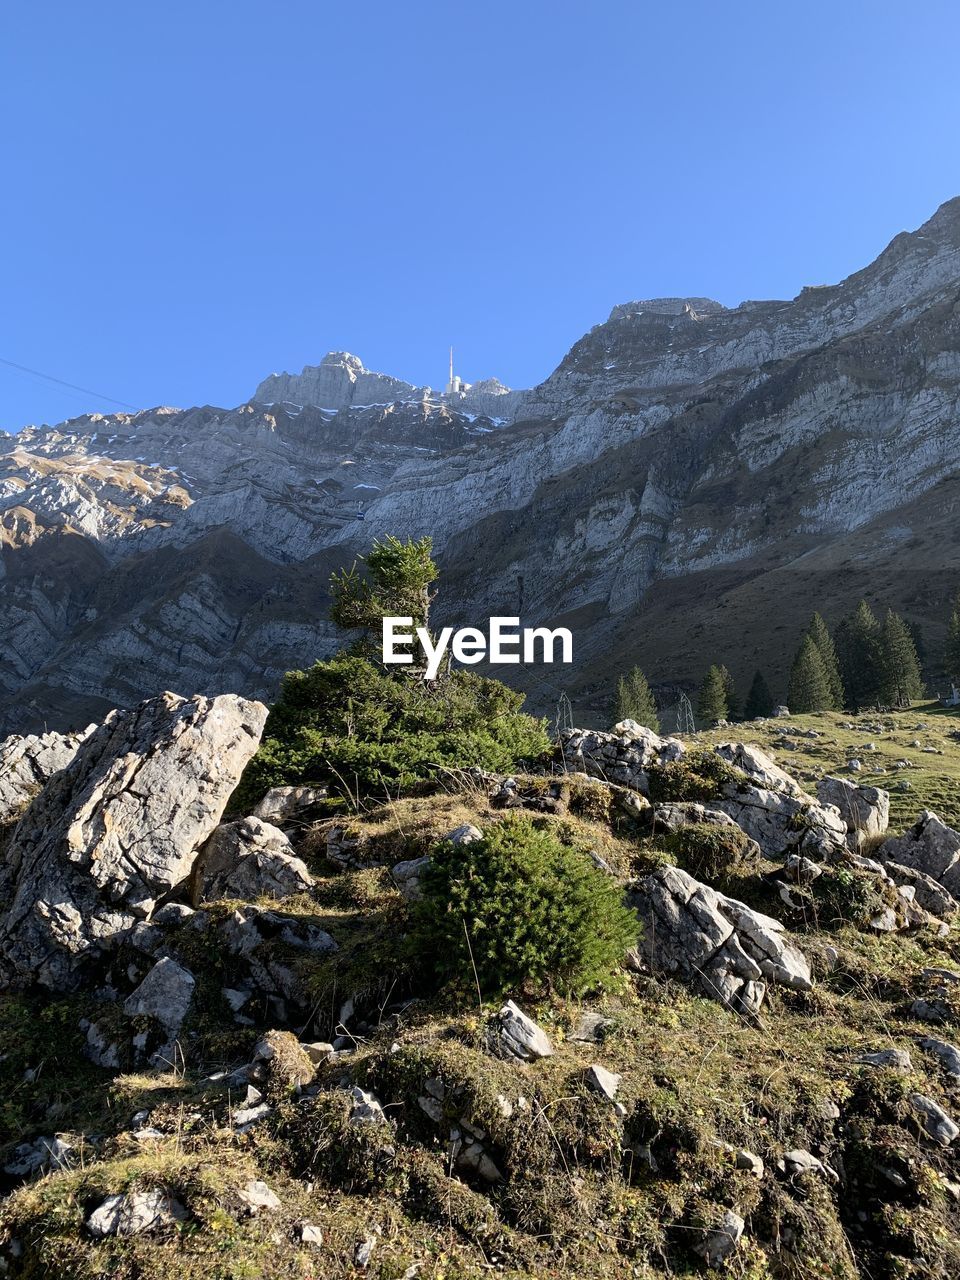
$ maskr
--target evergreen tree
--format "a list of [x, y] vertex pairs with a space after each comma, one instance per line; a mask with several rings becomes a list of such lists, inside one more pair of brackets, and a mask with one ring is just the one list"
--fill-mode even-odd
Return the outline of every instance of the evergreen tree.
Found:
[[750, 720], [760, 717], [769, 718], [774, 712], [774, 699], [762, 671], [757, 670], [753, 678], [748, 695], [744, 711], [745, 719]]
[[921, 626], [916, 621], [912, 620], [907, 623], [914, 645], [922, 679], [925, 681], [928, 657], [927, 650]]
[[945, 656], [945, 667], [947, 675], [953, 684], [960, 686], [960, 594], [958, 594], [952, 612], [948, 627], [948, 632]]
[[725, 684], [721, 668], [713, 664], [708, 670], [700, 689], [698, 703], [699, 718], [709, 726], [727, 718], [729, 709], [727, 701]]
[[[429, 628], [429, 611], [434, 594], [429, 585], [437, 578], [438, 570], [431, 556], [432, 542], [430, 538], [402, 541], [391, 535], [382, 542], [375, 540], [365, 559], [367, 573], [361, 575], [356, 564], [331, 575], [330, 588], [332, 599], [330, 617], [337, 626], [347, 630], [361, 630], [367, 633], [353, 651], [375, 659], [381, 652], [382, 625], [384, 617], [412, 617], [414, 627]], [[415, 664], [401, 668], [402, 674], [419, 678], [423, 669]]]
[[831, 709], [841, 709], [844, 703], [844, 691], [836, 649], [827, 625], [819, 612], [814, 612], [808, 629], [808, 633], [819, 651], [827, 679], [831, 697]]
[[792, 713], [814, 713], [830, 709], [832, 697], [827, 673], [819, 650], [809, 633], [805, 634], [795, 657], [790, 676], [788, 695], [788, 705]]
[[884, 702], [898, 706], [904, 706], [923, 696], [923, 686], [916, 652], [909, 628], [903, 618], [888, 609], [883, 625], [881, 639], [881, 694]]
[[846, 699], [845, 705], [853, 711], [876, 703], [880, 697], [881, 683], [880, 661], [881, 653], [881, 627], [867, 602], [862, 599], [855, 611], [843, 619], [837, 629], [836, 642], [841, 677]]
[[740, 720], [739, 703], [732, 675], [726, 665], [720, 665], [719, 669], [723, 682], [727, 708], [726, 719], [731, 720]]
[[616, 702], [616, 720], [631, 719], [659, 734], [660, 726], [656, 703], [645, 675], [639, 667], [635, 667], [618, 681]]

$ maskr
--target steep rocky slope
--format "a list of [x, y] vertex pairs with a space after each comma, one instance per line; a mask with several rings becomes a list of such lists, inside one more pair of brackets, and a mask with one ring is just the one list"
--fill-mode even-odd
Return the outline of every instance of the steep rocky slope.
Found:
[[545, 711], [566, 688], [583, 720], [599, 716], [617, 671], [638, 659], [665, 689], [690, 684], [711, 660], [724, 660], [742, 681], [760, 664], [780, 683], [799, 628], [813, 606], [833, 617], [865, 593], [924, 625], [933, 656], [960, 571], [960, 527], [957, 523], [960, 373], [960, 200], [953, 200], [916, 232], [898, 235], [873, 264], [837, 285], [805, 289], [794, 301], [748, 302], [730, 310], [706, 299], [663, 299], [623, 304], [579, 341], [543, 385], [523, 394], [480, 383], [463, 399], [431, 396], [338, 352], [299, 375], [273, 375], [245, 407], [87, 417], [0, 440], [0, 724], [71, 727], [165, 685], [270, 697], [281, 671], [329, 651], [325, 585], [329, 571], [383, 534], [434, 535], [444, 575], [439, 620], [472, 623], [494, 613], [574, 627], [577, 660], [573, 670], [534, 668], [517, 673]]
[[[230, 695], [186, 700], [167, 694], [111, 718], [84, 738], [0, 742], [0, 759], [34, 762], [7, 781], [20, 816], [0, 827], [7, 881], [0, 896], [0, 1086], [0, 1269], [11, 1278], [186, 1280], [368, 1275], [382, 1280], [579, 1275], [597, 1280], [719, 1273], [769, 1280], [929, 1280], [960, 1268], [960, 986], [956, 889], [960, 834], [934, 814], [888, 829], [891, 795], [847, 776], [837, 716], [748, 725], [778, 757], [749, 742], [665, 739], [628, 720], [610, 732], [570, 730], [532, 772], [509, 778], [464, 770], [441, 788], [325, 816], [326, 790], [280, 788], [222, 821], [224, 803], [256, 743], [265, 709]], [[413, 946], [431, 861], [508, 828], [548, 834], [634, 913], [642, 932], [613, 979], [578, 999], [528, 981], [498, 999], [470, 982], [441, 985]], [[892, 746], [919, 731], [952, 777], [960, 767], [951, 716], [921, 722], [916, 710], [842, 727]], [[792, 771], [800, 741], [816, 754]]]

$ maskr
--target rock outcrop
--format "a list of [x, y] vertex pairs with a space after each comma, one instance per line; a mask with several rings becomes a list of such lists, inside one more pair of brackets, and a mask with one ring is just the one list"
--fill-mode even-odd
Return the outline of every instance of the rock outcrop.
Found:
[[733, 742], [718, 745], [717, 755], [744, 774], [746, 781], [732, 781], [722, 784], [722, 798], [710, 804], [732, 817], [745, 833], [757, 842], [765, 856], [775, 860], [792, 853], [798, 853], [818, 861], [838, 856], [846, 850], [847, 826], [836, 808], [819, 803], [757, 747]]
[[0, 743], [0, 826], [16, 817], [54, 775], [70, 763], [83, 740], [95, 729], [92, 725], [82, 732], [70, 734], [46, 733], [42, 735], [12, 736]]
[[296, 854], [287, 836], [276, 827], [256, 817], [249, 817], [241, 821], [223, 824], [215, 830], [198, 854], [191, 873], [191, 894], [194, 907], [204, 901], [220, 899], [255, 899], [262, 897], [279, 899], [311, 890], [312, 879], [306, 866]]
[[115, 711], [83, 743], [68, 766], [52, 777], [16, 829], [8, 851], [6, 872], [11, 888], [11, 905], [0, 922], [0, 967], [7, 980], [34, 981], [50, 987], [69, 988], [80, 982], [84, 965], [114, 947], [140, 921], [147, 920], [158, 901], [184, 882], [191, 872], [198, 848], [214, 830], [243, 770], [257, 748], [267, 712], [266, 706], [230, 695], [184, 699], [168, 692], [129, 711]]
[[640, 948], [653, 971], [675, 975], [736, 1011], [750, 1016], [759, 1012], [769, 983], [778, 983], [800, 991], [810, 990], [813, 985], [809, 963], [801, 951], [789, 940], [782, 924], [701, 883], [677, 867], [666, 867], [647, 877], [628, 897], [644, 924]]
[[612, 732], [578, 729], [564, 730], [560, 736], [559, 755], [566, 768], [585, 773], [592, 777], [629, 787], [644, 795], [648, 793], [647, 767], [652, 764], [681, 759], [685, 750], [682, 742], [675, 738], [665, 738], [631, 720], [619, 722]]
[[817, 782], [817, 796], [822, 806], [832, 806], [838, 810], [845, 823], [851, 847], [858, 848], [865, 840], [882, 835], [887, 831], [889, 823], [890, 797], [889, 792], [877, 787], [858, 785], [847, 780], [834, 777], [825, 777]]
[[939, 882], [955, 898], [960, 898], [960, 833], [952, 829], [934, 812], [927, 810], [922, 813], [914, 826], [902, 836], [885, 841], [876, 852], [876, 858], [885, 863], [893, 863], [919, 871]]

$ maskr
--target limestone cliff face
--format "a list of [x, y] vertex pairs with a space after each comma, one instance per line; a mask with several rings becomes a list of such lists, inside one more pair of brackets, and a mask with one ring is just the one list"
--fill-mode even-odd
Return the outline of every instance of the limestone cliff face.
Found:
[[443, 564], [442, 618], [468, 624], [490, 613], [519, 613], [528, 624], [565, 619], [576, 631], [577, 670], [525, 672], [543, 709], [562, 686], [577, 695], [580, 719], [587, 718], [622, 663], [642, 660], [659, 683], [698, 679], [705, 661], [723, 660], [744, 680], [761, 663], [776, 683], [809, 608], [837, 612], [865, 593], [931, 626], [929, 644], [960, 569], [957, 516], [960, 476], [960, 201], [950, 201], [916, 233], [898, 235], [873, 264], [837, 285], [807, 289], [791, 302], [751, 302], [732, 309], [699, 297], [623, 303], [579, 341], [542, 386], [520, 394], [486, 382], [456, 401], [364, 369], [360, 360], [339, 352], [301, 375], [273, 375], [247, 406], [87, 417], [0, 440], [0, 728], [70, 727], [164, 687], [270, 696], [283, 669], [309, 662], [336, 644], [325, 615], [328, 572], [386, 533], [434, 536]]

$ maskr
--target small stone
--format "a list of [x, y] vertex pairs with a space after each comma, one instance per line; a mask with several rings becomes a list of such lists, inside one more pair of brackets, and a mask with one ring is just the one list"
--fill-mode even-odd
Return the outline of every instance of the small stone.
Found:
[[745, 1230], [745, 1221], [740, 1215], [728, 1209], [723, 1212], [718, 1228], [704, 1230], [702, 1241], [694, 1245], [695, 1251], [701, 1256], [710, 1268], [719, 1268], [735, 1250]]
[[811, 1153], [803, 1149], [795, 1149], [785, 1153], [783, 1159], [778, 1162], [778, 1168], [792, 1178], [807, 1173], [816, 1173], [835, 1183], [840, 1180], [835, 1170], [825, 1164]]
[[553, 1055], [553, 1048], [544, 1031], [511, 1000], [506, 1003], [499, 1011], [500, 1032], [500, 1041], [504, 1048], [514, 1056], [524, 1059], [547, 1057]]
[[349, 1091], [353, 1100], [353, 1104], [350, 1117], [350, 1124], [382, 1124], [387, 1122], [382, 1106], [377, 1098], [371, 1092], [367, 1092], [354, 1085]]
[[420, 1096], [417, 1101], [420, 1108], [428, 1117], [436, 1123], [441, 1123], [443, 1116], [443, 1108], [441, 1104], [437, 1099], [426, 1096]]
[[30, 1143], [24, 1143], [17, 1146], [14, 1152], [14, 1159], [4, 1167], [4, 1172], [19, 1177], [28, 1176], [42, 1169], [65, 1169], [71, 1167], [73, 1146], [57, 1136], [43, 1136]]
[[956, 1080], [960, 1080], [960, 1050], [953, 1044], [931, 1037], [927, 1037], [919, 1040], [920, 1048], [938, 1058], [947, 1075]]
[[318, 1066], [327, 1061], [328, 1061], [330, 1054], [334, 1052], [333, 1045], [327, 1042], [313, 1042], [309, 1043], [303, 1043], [302, 1047], [305, 1051], [314, 1065]]
[[748, 1172], [758, 1178], [762, 1178], [764, 1171], [764, 1163], [762, 1158], [746, 1149], [736, 1149], [735, 1154], [735, 1163], [737, 1168]]
[[935, 1101], [924, 1095], [911, 1093], [908, 1100], [920, 1119], [921, 1126], [928, 1137], [944, 1146], [949, 1146], [960, 1133], [960, 1129], [940, 1106]]
[[279, 823], [299, 817], [304, 811], [318, 804], [328, 796], [327, 787], [289, 786], [271, 788], [256, 806], [252, 815], [268, 823]]
[[370, 1263], [376, 1243], [376, 1236], [369, 1236], [357, 1244], [354, 1251], [354, 1264], [362, 1269], [366, 1269]]
[[233, 1112], [233, 1121], [235, 1128], [246, 1127], [260, 1122], [270, 1114], [271, 1109], [268, 1104], [264, 1103], [259, 1105], [247, 1108], [239, 1109]]
[[593, 1063], [585, 1072], [585, 1082], [589, 1088], [601, 1094], [611, 1102], [615, 1101], [621, 1078], [619, 1074], [613, 1073], [602, 1066]]
[[274, 1212], [282, 1208], [281, 1202], [275, 1193], [262, 1180], [252, 1180], [237, 1194], [254, 1216], [262, 1210]]
[[602, 1038], [604, 1033], [614, 1026], [614, 1021], [592, 1011], [583, 1011], [580, 1016], [575, 1027], [568, 1035], [568, 1040], [589, 1043], [598, 1043]]
[[323, 1241], [323, 1233], [320, 1227], [310, 1223], [302, 1223], [300, 1229], [300, 1239], [302, 1243], [318, 1246], [322, 1245]]
[[863, 1053], [857, 1061], [865, 1065], [890, 1068], [909, 1073], [912, 1069], [912, 1062], [908, 1051], [894, 1048]]
[[467, 845], [483, 840], [483, 834], [481, 830], [472, 824], [464, 823], [447, 834], [441, 839], [455, 845]]
[[97, 1238], [113, 1236], [127, 1236], [160, 1230], [185, 1220], [188, 1216], [186, 1209], [163, 1188], [154, 1189], [110, 1196], [87, 1218], [85, 1225], [90, 1234]]

